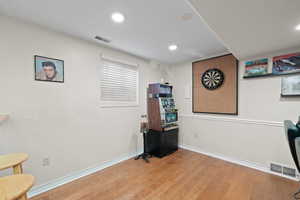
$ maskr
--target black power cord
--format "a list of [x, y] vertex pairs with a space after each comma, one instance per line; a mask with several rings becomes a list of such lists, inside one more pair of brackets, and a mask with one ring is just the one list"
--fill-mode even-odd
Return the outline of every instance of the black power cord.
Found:
[[294, 197], [295, 200], [300, 200], [300, 195], [299, 197], [300, 193], [300, 189], [298, 192], [294, 193], [293, 197]]

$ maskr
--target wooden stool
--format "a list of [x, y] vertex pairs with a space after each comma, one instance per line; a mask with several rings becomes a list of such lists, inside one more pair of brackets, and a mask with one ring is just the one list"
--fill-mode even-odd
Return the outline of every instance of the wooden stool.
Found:
[[27, 200], [27, 196], [26, 194], [30, 189], [33, 185], [34, 181], [34, 177], [31, 175], [21, 174], [17, 174], [19, 175], [15, 175], [3, 177], [0, 178], [0, 200]]
[[28, 159], [28, 154], [22, 153], [18, 153], [14, 154], [0, 155], [0, 170], [8, 169], [9, 168], [13, 168], [13, 173], [16, 174], [22, 174], [23, 172], [22, 167], [22, 163]]

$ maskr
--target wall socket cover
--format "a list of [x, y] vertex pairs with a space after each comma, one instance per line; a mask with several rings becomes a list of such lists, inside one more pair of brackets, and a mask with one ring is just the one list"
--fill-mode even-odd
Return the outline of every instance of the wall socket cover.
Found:
[[44, 158], [42, 161], [42, 165], [45, 166], [49, 166], [50, 164], [50, 158]]

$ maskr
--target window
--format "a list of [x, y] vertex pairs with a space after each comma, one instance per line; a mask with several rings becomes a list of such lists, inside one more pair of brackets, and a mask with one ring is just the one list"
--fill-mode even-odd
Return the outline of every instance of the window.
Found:
[[138, 106], [138, 68], [136, 65], [126, 64], [122, 62], [112, 60], [112, 59], [103, 58], [103, 68], [101, 82], [101, 98], [102, 106]]

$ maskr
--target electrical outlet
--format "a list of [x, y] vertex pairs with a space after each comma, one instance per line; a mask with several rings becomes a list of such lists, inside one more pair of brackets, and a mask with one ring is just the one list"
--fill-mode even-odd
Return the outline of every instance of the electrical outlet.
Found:
[[42, 166], [45, 166], [43, 167], [48, 166], [50, 165], [50, 159], [48, 156], [46, 159], [45, 157], [42, 161]]
[[198, 133], [195, 132], [194, 134], [194, 138], [197, 139], [198, 137]]

